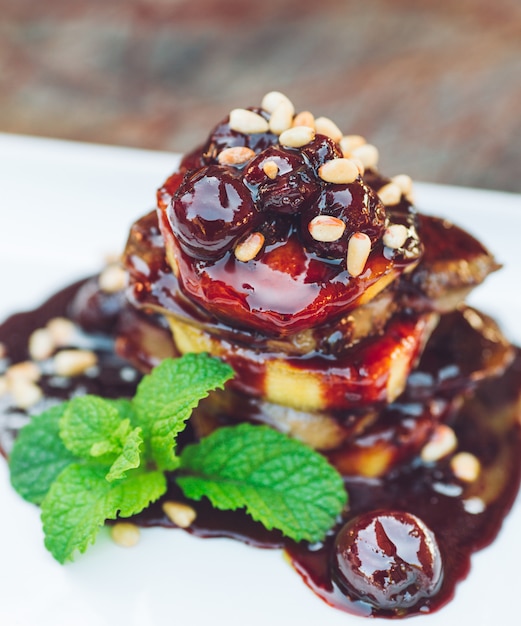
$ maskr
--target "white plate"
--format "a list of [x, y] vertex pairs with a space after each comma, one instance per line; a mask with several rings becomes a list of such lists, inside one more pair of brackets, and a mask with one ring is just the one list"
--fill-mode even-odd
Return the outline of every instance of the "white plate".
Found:
[[[331, 626], [368, 622], [329, 608], [304, 585], [278, 551], [257, 550], [225, 539], [201, 540], [182, 533], [155, 529], [143, 531], [141, 543], [131, 550], [114, 546], [102, 530], [95, 546], [75, 562], [64, 567], [57, 564], [44, 549], [38, 509], [20, 499], [10, 488], [6, 466], [0, 461], [0, 625], [5, 626], [156, 626], [161, 623], [202, 624], [289, 624]], [[156, 188], [176, 166], [176, 155], [0, 135], [0, 319], [13, 311], [33, 307], [58, 287], [99, 269], [104, 254], [121, 251], [130, 223], [154, 205]], [[510, 338], [521, 343], [521, 306], [519, 292], [521, 213], [521, 197], [511, 194], [417, 184], [418, 205], [427, 212], [445, 216], [468, 228], [492, 249], [505, 267], [472, 295], [472, 303], [497, 316]], [[455, 626], [460, 624], [512, 626], [518, 624], [519, 562], [521, 555], [521, 506], [519, 497], [495, 544], [474, 556], [470, 577], [458, 586], [455, 600], [435, 615], [414, 618], [416, 624]]]

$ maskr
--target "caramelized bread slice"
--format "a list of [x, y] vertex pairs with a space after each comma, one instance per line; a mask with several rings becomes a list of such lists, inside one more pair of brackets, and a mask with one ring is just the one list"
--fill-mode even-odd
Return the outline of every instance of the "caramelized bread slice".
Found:
[[236, 376], [230, 383], [231, 387], [243, 393], [262, 398], [270, 402], [306, 411], [326, 411], [351, 409], [394, 401], [405, 387], [407, 378], [417, 361], [438, 319], [436, 314], [429, 313], [411, 316], [398, 315], [391, 319], [382, 336], [367, 338], [340, 357], [332, 358], [317, 354], [293, 357], [278, 353], [262, 353], [215, 337], [205, 331], [171, 317], [169, 321], [176, 346], [181, 353], [196, 352], [205, 352], [221, 358], [234, 368]]

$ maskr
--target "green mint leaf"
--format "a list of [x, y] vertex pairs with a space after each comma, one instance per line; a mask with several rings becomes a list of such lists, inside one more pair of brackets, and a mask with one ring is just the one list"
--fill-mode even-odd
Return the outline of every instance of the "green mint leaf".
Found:
[[129, 418], [123, 420], [116, 404], [92, 395], [87, 395], [71, 399], [68, 403], [60, 424], [60, 435], [67, 448], [76, 455], [88, 460], [92, 457], [98, 458], [100, 462], [111, 463], [117, 455], [121, 453], [125, 440], [131, 430]]
[[137, 427], [130, 432], [126, 438], [121, 452], [113, 463], [106, 477], [108, 481], [118, 480], [126, 477], [127, 470], [139, 468], [141, 460], [141, 450], [143, 442], [140, 427]]
[[233, 376], [233, 370], [222, 362], [205, 354], [187, 354], [180, 358], [165, 360], [140, 382], [133, 404], [136, 417], [135, 423], [142, 428], [147, 448], [147, 456], [154, 460], [159, 469], [173, 470], [178, 467], [179, 461], [175, 454], [175, 445], [177, 434], [185, 428], [186, 421], [201, 399], [207, 396], [211, 390], [223, 387], [224, 383]]
[[334, 525], [335, 519], [347, 502], [347, 497], [342, 478], [324, 457], [307, 446], [268, 427], [243, 424], [235, 427], [220, 428], [197, 444], [187, 446], [181, 453], [181, 473], [177, 481], [186, 496], [197, 501], [206, 496], [215, 508], [232, 510], [244, 507], [254, 520], [261, 522], [268, 529], [276, 528], [295, 541], [306, 540], [313, 542], [323, 539], [327, 531]]
[[122, 420], [128, 419], [132, 424], [134, 420], [134, 412], [131, 400], [125, 398], [121, 398], [115, 399], [104, 398], [105, 402], [113, 406], [118, 412]]
[[94, 542], [99, 529], [107, 519], [114, 519], [118, 516], [128, 517], [141, 511], [164, 494], [167, 486], [165, 476], [160, 472], [137, 474], [120, 481], [108, 482], [105, 478], [105, 470], [101, 467], [73, 464], [64, 469], [54, 482], [42, 503], [42, 519], [45, 536], [45, 545], [57, 561], [61, 563], [71, 560], [77, 551], [84, 552], [89, 545]]
[[15, 490], [25, 499], [36, 504], [40, 504], [53, 482], [65, 467], [77, 460], [75, 455], [66, 448], [59, 436], [60, 421], [66, 408], [66, 404], [60, 404], [49, 409], [36, 417], [19, 432], [10, 455], [9, 463], [11, 482]]

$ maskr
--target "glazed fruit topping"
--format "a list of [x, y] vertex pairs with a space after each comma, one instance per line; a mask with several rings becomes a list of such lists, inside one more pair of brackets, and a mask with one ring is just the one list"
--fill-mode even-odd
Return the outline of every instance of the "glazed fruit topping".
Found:
[[234, 168], [224, 166], [213, 165], [202, 168], [191, 176], [187, 176], [176, 192], [172, 204], [172, 229], [182, 248], [188, 255], [202, 259], [210, 259], [220, 257], [236, 243], [237, 239], [249, 232], [261, 221], [261, 216]]
[[442, 559], [434, 535], [419, 518], [407, 512], [375, 511], [355, 517], [342, 528], [337, 536], [332, 566], [333, 577], [348, 594], [364, 601], [377, 608], [397, 611], [417, 605], [438, 591], [443, 577]]
[[[296, 114], [292, 103], [281, 93], [269, 93], [263, 100], [263, 108], [235, 109], [214, 129], [205, 145], [183, 158], [178, 173], [170, 177], [158, 193], [161, 229], [167, 245], [169, 262], [179, 280], [181, 291], [220, 319], [274, 333], [300, 331], [315, 316], [315, 323], [322, 323], [371, 299], [421, 256], [421, 247], [414, 226], [415, 217], [409, 200], [410, 186], [382, 178], [376, 171], [377, 151], [360, 136], [344, 136], [329, 118], [315, 118], [309, 113]], [[377, 193], [383, 186], [395, 191], [389, 206]], [[284, 303], [275, 292], [283, 283], [288, 294]]]
[[[277, 213], [295, 214], [304, 209], [319, 192], [319, 184], [304, 157], [297, 149], [279, 148], [274, 146], [265, 150], [247, 166], [244, 176], [244, 182], [250, 190], [257, 205], [261, 207], [263, 211], [273, 211]], [[275, 178], [269, 174], [274, 169], [273, 164], [277, 167]], [[266, 172], [266, 164], [268, 164], [268, 172]]]
[[[385, 208], [375, 193], [360, 180], [349, 184], [327, 185], [323, 187], [315, 200], [307, 209], [302, 212], [302, 226], [301, 231], [306, 247], [321, 256], [335, 258], [342, 258], [346, 256], [348, 243], [353, 233], [360, 232], [365, 233], [373, 245], [381, 238], [386, 225], [386, 213]], [[316, 224], [317, 216], [331, 216], [341, 221], [346, 227], [340, 238], [333, 241], [322, 241], [314, 235], [312, 224]]]

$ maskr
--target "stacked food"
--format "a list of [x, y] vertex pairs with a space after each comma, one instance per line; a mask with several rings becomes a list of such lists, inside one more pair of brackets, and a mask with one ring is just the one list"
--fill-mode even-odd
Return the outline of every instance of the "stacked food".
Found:
[[[158, 313], [167, 320], [178, 352], [208, 352], [232, 364], [237, 375], [226, 391], [202, 405], [194, 420], [202, 435], [224, 421], [249, 419], [268, 423], [328, 453], [343, 473], [378, 477], [419, 452], [432, 437], [448, 431], [443, 425], [473, 380], [502, 372], [514, 354], [492, 321], [462, 306], [466, 294], [498, 266], [488, 251], [469, 234], [438, 218], [419, 216], [412, 206], [412, 181], [405, 175], [385, 179], [377, 170], [378, 151], [359, 136], [344, 136], [331, 120], [296, 111], [284, 94], [268, 93], [258, 109], [236, 109], [215, 129], [204, 146], [184, 157], [179, 168], [159, 190], [158, 234], [155, 214], [147, 216], [134, 225], [124, 259], [130, 275], [131, 300], [138, 309]], [[437, 382], [417, 365], [442, 315], [443, 320], [431, 343], [442, 344], [450, 328], [482, 338], [495, 335], [489, 350], [443, 382], [443, 403], [434, 393]], [[408, 414], [397, 416], [393, 403], [405, 390], [408, 379], [410, 400], [423, 395], [425, 402], [412, 430], [404, 427]], [[152, 366], [158, 354], [144, 345], [137, 353]], [[120, 338], [123, 353], [129, 336]]]

